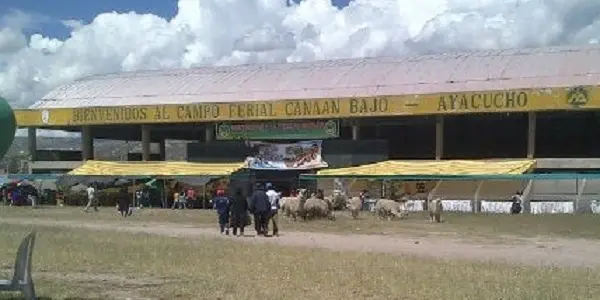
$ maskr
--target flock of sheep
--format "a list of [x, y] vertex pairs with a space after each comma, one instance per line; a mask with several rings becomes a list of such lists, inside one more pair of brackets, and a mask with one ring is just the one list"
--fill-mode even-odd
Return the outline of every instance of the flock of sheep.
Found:
[[[299, 188], [297, 196], [293, 197], [283, 197], [280, 202], [282, 215], [291, 218], [295, 221], [299, 218], [307, 220], [326, 218], [334, 220], [336, 211], [345, 209], [349, 211], [354, 219], [358, 218], [359, 214], [363, 207], [363, 201], [358, 197], [349, 197], [336, 190], [332, 196], [321, 199], [314, 194], [308, 196], [308, 190]], [[373, 212], [380, 218], [386, 218], [391, 221], [397, 217], [401, 219], [408, 216], [407, 201], [396, 201], [388, 199], [378, 199], [375, 204]], [[428, 207], [429, 217], [431, 222], [441, 222], [441, 215], [443, 210], [441, 198], [428, 200]]]

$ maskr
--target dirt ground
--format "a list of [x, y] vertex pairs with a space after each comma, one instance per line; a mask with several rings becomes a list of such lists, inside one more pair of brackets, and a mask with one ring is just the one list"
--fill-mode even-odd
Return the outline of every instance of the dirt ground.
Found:
[[442, 259], [458, 259], [490, 261], [539, 266], [549, 265], [565, 267], [600, 267], [600, 242], [577, 239], [535, 239], [513, 238], [507, 237], [502, 244], [483, 241], [479, 242], [467, 241], [445, 237], [416, 237], [396, 235], [391, 236], [351, 234], [347, 235], [307, 232], [283, 232], [280, 237], [264, 238], [221, 236], [216, 229], [198, 228], [188, 225], [163, 223], [143, 224], [111, 222], [59, 221], [38, 219], [10, 218], [2, 218], [0, 222], [10, 224], [35, 225], [59, 227], [82, 228], [93, 230], [123, 231], [127, 232], [155, 234], [169, 236], [194, 237], [198, 236], [233, 239], [240, 242], [259, 243], [271, 243], [288, 246], [309, 247], [322, 248], [337, 251], [358, 251], [399, 255], [409, 255], [424, 256]]

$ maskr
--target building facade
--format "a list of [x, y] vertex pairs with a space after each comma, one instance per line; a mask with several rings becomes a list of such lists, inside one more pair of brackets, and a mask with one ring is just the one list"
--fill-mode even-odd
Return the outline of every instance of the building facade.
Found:
[[[81, 160], [93, 159], [93, 139], [137, 140], [142, 142], [142, 160], [151, 160], [150, 143], [161, 144], [158, 158], [165, 158], [165, 139], [192, 140], [188, 152], [189, 160], [243, 160], [247, 150], [245, 140], [298, 140], [323, 139], [323, 156], [334, 168], [391, 159], [437, 159], [526, 158], [547, 159], [564, 158], [591, 159], [600, 156], [600, 145], [597, 138], [600, 132], [600, 46], [537, 49], [505, 50], [391, 58], [356, 59], [287, 64], [271, 64], [125, 73], [91, 76], [57, 88], [28, 109], [16, 110], [17, 126], [30, 129], [30, 153], [36, 153], [35, 132], [37, 128], [65, 130], [82, 133]], [[335, 127], [335, 134], [326, 135]]]

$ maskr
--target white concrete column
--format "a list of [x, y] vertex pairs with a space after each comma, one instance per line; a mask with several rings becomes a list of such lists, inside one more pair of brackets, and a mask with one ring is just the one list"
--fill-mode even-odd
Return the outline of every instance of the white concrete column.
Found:
[[167, 140], [163, 139], [159, 142], [159, 149], [160, 159], [163, 161], [167, 160], [166, 159], [166, 141]]
[[479, 182], [474, 195], [472, 203], [472, 212], [475, 213], [480, 213], [481, 211], [481, 202], [479, 198], [480, 192], [485, 182], [484, 180], [479, 181]]
[[535, 154], [536, 128], [536, 124], [537, 116], [535, 112], [529, 112], [528, 115], [528, 125], [527, 146], [527, 158], [531, 159], [534, 158]]
[[444, 117], [443, 115], [439, 115], [437, 116], [436, 117], [436, 121], [435, 152], [435, 159], [440, 161], [443, 157], [444, 139]]
[[579, 180], [577, 194], [573, 202], [574, 212], [577, 213], [590, 213], [592, 212], [591, 207], [591, 202], [587, 199], [585, 199], [584, 194], [583, 194], [585, 190], [587, 182], [587, 178], [582, 178], [584, 179], [576, 179], [574, 180]]
[[528, 182], [526, 186], [523, 190], [523, 196], [522, 194], [523, 202], [523, 213], [531, 213], [531, 197], [533, 193], [534, 183], [535, 185], [534, 180], [528, 180]]
[[358, 125], [353, 125], [352, 128], [352, 140], [359, 140], [360, 138], [360, 126]]
[[36, 156], [37, 148], [37, 135], [36, 128], [32, 127], [26, 129], [28, 129], [28, 150], [30, 157], [31, 161], [36, 161], [37, 159], [37, 154]]
[[90, 160], [94, 159], [94, 149], [92, 131], [90, 126], [82, 126], [81, 131], [81, 143], [82, 159], [83, 161]]
[[151, 154], [150, 149], [151, 151], [150, 145], [151, 147], [151, 131], [149, 126], [147, 125], [142, 125], [141, 128], [141, 139], [142, 147], [141, 145], [142, 155], [142, 161], [150, 161]]

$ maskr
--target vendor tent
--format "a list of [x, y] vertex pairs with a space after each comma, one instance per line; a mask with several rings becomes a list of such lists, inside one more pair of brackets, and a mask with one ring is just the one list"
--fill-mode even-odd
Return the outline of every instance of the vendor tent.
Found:
[[480, 176], [498, 176], [496, 177], [521, 175], [532, 170], [535, 166], [535, 160], [434, 160], [412, 161], [390, 160], [381, 162], [353, 167], [320, 170], [316, 174], [300, 176], [304, 178], [361, 178], [384, 179], [451, 179], [472, 178]]
[[228, 176], [237, 171], [245, 167], [245, 163], [204, 163], [182, 162], [125, 162], [97, 161], [91, 160], [68, 173], [68, 175], [77, 176], [121, 176], [132, 177], [136, 176], [143, 177], [153, 176], [166, 177], [191, 176]]

